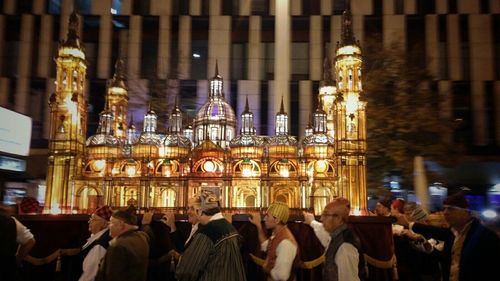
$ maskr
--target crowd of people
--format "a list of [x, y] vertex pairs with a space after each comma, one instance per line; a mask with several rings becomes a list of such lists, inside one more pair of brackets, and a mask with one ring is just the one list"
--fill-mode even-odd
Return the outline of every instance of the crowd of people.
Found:
[[[144, 214], [140, 224], [133, 207], [113, 211], [107, 206], [100, 207], [91, 215], [88, 223], [91, 235], [76, 256], [72, 260], [71, 280], [142, 280], [177, 280], [181, 281], [210, 280], [247, 281], [247, 272], [241, 250], [242, 238], [229, 219], [222, 214], [219, 202], [213, 193], [203, 192], [190, 199], [187, 214], [191, 228], [186, 238], [178, 231], [173, 213], [164, 214], [160, 220], [154, 220], [152, 212]], [[429, 224], [428, 215], [418, 204], [399, 199], [391, 200], [380, 200], [377, 204], [373, 215], [394, 217], [393, 233], [401, 280], [461, 280], [496, 280], [496, 264], [500, 258], [500, 240], [496, 233], [483, 226], [480, 221], [471, 215], [464, 194], [458, 193], [445, 198], [443, 214], [447, 226], [437, 226]], [[318, 239], [325, 249], [322, 280], [364, 280], [366, 276], [363, 248], [359, 238], [349, 227], [350, 202], [344, 198], [336, 198], [325, 206], [319, 222], [312, 213], [304, 212], [304, 223], [310, 225]], [[295, 269], [300, 266], [300, 248], [293, 234], [287, 226], [290, 208], [283, 202], [273, 202], [267, 209], [263, 217], [257, 212], [249, 214], [249, 221], [256, 227], [261, 250], [266, 253], [262, 268], [268, 280], [295, 280]], [[17, 219], [0, 210], [0, 280], [16, 280], [16, 269], [35, 243], [33, 235]]]

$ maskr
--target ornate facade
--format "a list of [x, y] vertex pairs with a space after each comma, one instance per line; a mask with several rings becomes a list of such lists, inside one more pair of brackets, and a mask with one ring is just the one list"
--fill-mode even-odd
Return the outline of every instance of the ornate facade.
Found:
[[209, 190], [219, 196], [223, 208], [254, 208], [265, 207], [273, 201], [284, 201], [292, 208], [312, 208], [317, 214], [335, 195], [350, 198], [354, 212], [364, 210], [366, 206], [366, 150], [365, 103], [362, 98], [361, 65], [361, 50], [352, 33], [351, 11], [347, 10], [343, 16], [342, 39], [337, 48], [333, 65], [326, 57], [324, 67], [324, 80], [321, 84], [317, 109], [312, 114], [312, 124], [301, 141], [289, 134], [289, 121], [282, 102], [280, 111], [275, 116], [275, 134], [271, 136], [257, 135], [254, 126], [254, 116], [249, 107], [247, 98], [245, 108], [241, 115], [241, 127], [237, 133], [235, 112], [224, 98], [224, 85], [216, 63], [215, 75], [209, 82], [208, 100], [199, 110], [192, 124], [182, 124], [182, 114], [177, 103], [171, 111], [168, 128], [157, 128], [157, 115], [151, 108], [145, 115], [141, 133], [137, 132], [133, 119], [127, 124], [128, 92], [123, 67], [123, 57], [118, 60], [113, 78], [108, 85], [105, 108], [101, 114], [97, 132], [86, 140], [86, 104], [83, 94], [83, 84], [86, 72], [85, 55], [80, 45], [78, 33], [78, 16], [72, 13], [67, 40], [61, 44], [57, 60], [57, 89], [50, 99], [51, 119], [50, 151], [45, 210], [60, 210], [64, 212], [84, 212], [102, 204], [118, 207], [133, 204], [141, 208], [184, 208], [188, 198], [201, 190]]

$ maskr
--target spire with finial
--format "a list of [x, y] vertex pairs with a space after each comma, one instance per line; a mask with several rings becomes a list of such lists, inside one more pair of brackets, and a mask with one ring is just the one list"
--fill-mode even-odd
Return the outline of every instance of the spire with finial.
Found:
[[320, 84], [320, 87], [327, 86], [334, 86], [335, 84], [335, 75], [333, 71], [332, 70], [332, 64], [329, 55], [329, 51], [328, 47], [325, 46], [325, 56], [323, 64], [323, 79]]
[[243, 134], [247, 135], [251, 135], [255, 134], [254, 121], [254, 117], [252, 112], [250, 111], [248, 101], [248, 95], [246, 98], [246, 103], [245, 108], [242, 114], [241, 115], [241, 119], [242, 125], [240, 133], [243, 135]]
[[134, 124], [134, 120], [133, 115], [132, 113], [131, 116], [129, 124], [127, 129], [126, 140], [126, 144], [130, 145], [134, 143], [135, 142], [137, 137], [136, 134], [136, 128]]
[[218, 64], [218, 59], [216, 59], [215, 68], [215, 74], [213, 78], [214, 79], [218, 78], [221, 79], [222, 79], [222, 77], [219, 73]]
[[275, 129], [275, 134], [278, 135], [288, 135], [288, 116], [284, 108], [284, 101], [283, 94], [281, 100], [280, 111], [276, 114], [275, 121], [276, 126]]
[[209, 85], [210, 89], [209, 90], [209, 98], [222, 98], [224, 97], [223, 92], [223, 80], [219, 73], [218, 66], [218, 62], [216, 59], [215, 70], [215, 75], [211, 80], [210, 78]]
[[120, 55], [116, 62], [115, 63], [115, 72], [111, 81], [110, 80], [109, 88], [114, 87], [121, 88], [127, 90], [127, 87], [125, 81], [125, 58]]
[[107, 96], [105, 99], [105, 105], [104, 109], [100, 114], [100, 118], [99, 125], [97, 131], [98, 133], [103, 134], [112, 135], [112, 131], [113, 131], [112, 127], [114, 118], [113, 114], [109, 109], [109, 104]]
[[282, 95], [280, 107], [280, 111], [277, 113], [282, 114], [286, 114], [286, 113], [284, 109], [284, 99], [283, 95]]
[[68, 47], [80, 48], [79, 31], [79, 19], [77, 14], [76, 11], [73, 11], [70, 16], [69, 21], [67, 37], [66, 41], [63, 42], [62, 45]]
[[341, 42], [340, 43], [341, 46], [351, 45], [355, 45], [357, 43], [356, 42], [353, 31], [353, 23], [351, 11], [351, 5], [349, 0], [346, 3], [346, 10], [343, 12], [342, 19]]
[[178, 106], [178, 100], [176, 95], [175, 100], [175, 104], [170, 116], [169, 123], [170, 132], [174, 134], [181, 134], [182, 132], [182, 113], [179, 107]]
[[327, 115], [325, 111], [323, 109], [323, 101], [319, 98], [318, 105], [318, 106], [316, 110], [313, 114], [313, 132], [316, 133], [326, 133], [327, 131]]
[[247, 94], [246, 99], [245, 107], [243, 113], [243, 114], [250, 113], [248, 101], [248, 96]]
[[149, 107], [148, 111], [145, 115], [144, 117], [143, 132], [154, 133], [156, 132], [157, 124], [157, 117], [156, 113], [152, 110], [152, 104], [153, 103], [149, 102]]

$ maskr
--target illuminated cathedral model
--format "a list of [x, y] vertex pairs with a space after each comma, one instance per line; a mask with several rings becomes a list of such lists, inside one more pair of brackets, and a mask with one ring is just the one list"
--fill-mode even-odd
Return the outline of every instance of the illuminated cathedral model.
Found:
[[266, 207], [274, 201], [284, 201], [292, 208], [309, 208], [318, 213], [336, 195], [348, 198], [355, 213], [366, 209], [366, 103], [363, 99], [361, 75], [362, 60], [360, 47], [353, 34], [351, 13], [348, 9], [343, 15], [341, 40], [337, 45], [333, 64], [325, 55], [324, 78], [319, 87], [319, 106], [312, 114], [312, 122], [301, 141], [289, 135], [288, 116], [281, 101], [281, 110], [275, 114], [275, 134], [271, 136], [257, 135], [254, 126], [254, 117], [247, 104], [240, 116], [241, 129], [236, 127], [237, 121], [234, 111], [224, 98], [223, 80], [216, 65], [214, 77], [209, 80], [208, 100], [198, 111], [192, 124], [182, 124], [183, 117], [177, 101], [171, 112], [166, 133], [158, 133], [156, 113], [150, 109], [145, 115], [141, 132], [127, 117], [129, 99], [122, 58], [116, 64], [115, 75], [108, 85], [104, 110], [100, 114], [99, 126], [95, 134], [87, 138], [87, 105], [84, 94], [87, 65], [78, 34], [80, 20], [74, 12], [70, 18], [67, 39], [61, 43], [56, 60], [57, 70], [56, 89], [49, 99], [51, 119], [45, 212], [82, 213], [104, 204], [117, 207], [133, 204], [139, 208], [185, 208], [190, 197], [202, 190], [209, 190], [219, 197], [222, 207], [232, 209]]

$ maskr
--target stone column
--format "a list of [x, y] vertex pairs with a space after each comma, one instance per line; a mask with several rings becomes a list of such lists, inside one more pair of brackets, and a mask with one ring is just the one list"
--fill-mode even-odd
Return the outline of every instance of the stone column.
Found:
[[139, 79], [140, 75], [140, 65], [141, 49], [142, 39], [141, 41], [142, 33], [142, 21], [141, 16], [130, 16], [129, 38], [128, 51], [127, 61], [128, 65], [127, 69], [128, 75], [129, 80]]
[[261, 80], [262, 74], [262, 65], [261, 34], [261, 16], [249, 16], [249, 32], [248, 55], [248, 80]]
[[53, 34], [53, 17], [50, 15], [41, 15], [41, 22], [39, 42], [38, 49], [38, 57], [37, 70], [36, 72], [39, 77], [49, 77], [50, 73], [51, 65], [54, 64], [53, 58], [53, 54], [51, 53], [53, 41], [52, 42]]
[[190, 77], [190, 70], [191, 48], [191, 16], [179, 16], [179, 23], [178, 56], [178, 63], [179, 79], [186, 79]]
[[18, 76], [17, 81], [15, 99], [15, 110], [21, 113], [27, 114], [29, 109], [28, 106], [30, 97], [29, 94], [29, 86], [31, 70], [32, 62], [31, 63], [32, 58], [34, 19], [33, 15], [23, 14], [21, 20], [21, 30], [19, 46], [19, 53], [17, 65], [17, 72]]
[[290, 54], [291, 44], [291, 22], [289, 1], [275, 1], [275, 46], [274, 77], [274, 91], [269, 91], [268, 121], [269, 120], [268, 134], [272, 135], [273, 131], [270, 129], [274, 127], [274, 116], [279, 110], [281, 100], [281, 96], [283, 96], [285, 111], [290, 114], [289, 101], [290, 103], [290, 85], [289, 85], [291, 69], [291, 58]]
[[[323, 55], [324, 45], [322, 35], [322, 16], [310, 16], [309, 45], [309, 67], [310, 71], [309, 78], [311, 80], [322, 80], [323, 64]], [[334, 48], [330, 48], [330, 53], [334, 52]], [[329, 55], [328, 53], [324, 56]]]
[[313, 97], [312, 88], [312, 81], [308, 80], [304, 81], [299, 81], [299, 122], [298, 127], [299, 125], [299, 130], [298, 134], [299, 140], [303, 138], [305, 133], [305, 129], [309, 123], [309, 118], [313, 111], [312, 104], [312, 95]]
[[112, 33], [113, 29], [112, 24], [112, 18], [110, 14], [100, 16], [99, 43], [97, 65], [97, 78], [103, 79], [107, 79], [112, 76], [112, 72], [114, 72], [114, 69], [110, 71], [111, 61], [112, 39]]
[[170, 70], [170, 60], [171, 38], [171, 16], [160, 16], [159, 21], [159, 30], [158, 53], [158, 76], [162, 79], [166, 79], [169, 74]]

